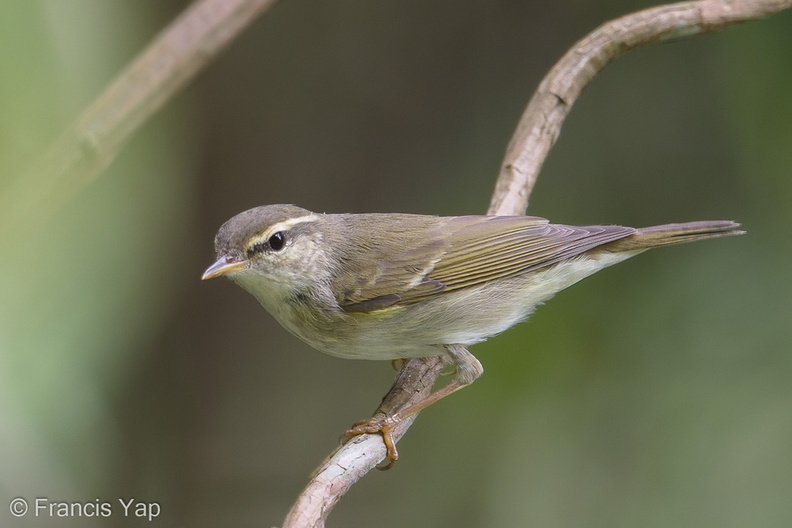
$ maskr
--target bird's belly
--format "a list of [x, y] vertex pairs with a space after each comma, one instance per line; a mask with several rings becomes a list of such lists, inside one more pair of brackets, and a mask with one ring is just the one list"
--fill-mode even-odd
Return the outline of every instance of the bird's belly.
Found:
[[504, 331], [529, 317], [536, 307], [549, 299], [556, 293], [601, 269], [630, 257], [636, 252], [583, 256], [522, 276], [490, 282], [483, 285], [441, 294], [431, 299], [410, 305], [399, 306], [368, 314], [345, 314], [345, 321], [340, 325], [345, 329], [334, 333], [341, 338], [333, 340], [323, 339], [324, 332], [318, 332], [313, 339], [304, 339], [318, 349], [330, 354], [346, 358], [388, 359], [431, 356], [441, 354], [444, 344], [472, 345]]
[[473, 345], [507, 329], [528, 317], [537, 305], [551, 298], [554, 294], [602, 268], [632, 256], [631, 254], [608, 254], [594, 258], [583, 256], [522, 276], [494, 281], [478, 286], [448, 292], [414, 304], [400, 305], [368, 313], [318, 313], [307, 307], [290, 306], [287, 310], [284, 303], [269, 304], [260, 299], [264, 305], [286, 329], [319, 351], [332, 355], [345, 358], [381, 360], [441, 355], [445, 345]]
[[443, 346], [452, 344], [471, 345], [503, 331], [530, 315], [532, 307], [510, 302], [508, 309], [501, 304], [495, 303], [487, 310], [474, 309], [467, 297], [474, 296], [480, 300], [481, 293], [454, 292], [434, 299], [411, 305], [393, 307], [372, 313], [342, 314], [338, 320], [308, 326], [291, 322], [279, 319], [285, 328], [318, 350], [336, 356], [345, 358], [386, 360], [391, 359], [443, 355]]

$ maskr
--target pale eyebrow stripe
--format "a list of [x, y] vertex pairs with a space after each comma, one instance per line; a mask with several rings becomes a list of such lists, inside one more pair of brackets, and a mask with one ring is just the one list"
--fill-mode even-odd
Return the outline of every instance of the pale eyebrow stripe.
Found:
[[249, 248], [259, 243], [266, 241], [275, 233], [279, 231], [285, 231], [297, 224], [308, 222], [314, 222], [319, 220], [319, 216], [313, 213], [304, 216], [288, 219], [277, 223], [272, 226], [266, 231], [260, 235], [251, 239], [245, 248]]

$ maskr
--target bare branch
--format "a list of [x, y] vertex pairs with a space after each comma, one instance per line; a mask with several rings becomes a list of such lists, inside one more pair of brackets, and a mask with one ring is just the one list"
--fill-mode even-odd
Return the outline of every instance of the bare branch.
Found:
[[[352, 486], [356, 482], [377, 465], [386, 455], [386, 449], [381, 436], [368, 434], [359, 436], [339, 448], [324, 461], [315, 471], [308, 485], [300, 495], [284, 521], [283, 528], [319, 528], [324, 526], [325, 520], [334, 506]], [[444, 364], [439, 357], [408, 360], [397, 375], [394, 385], [377, 411], [389, 413], [429, 394]], [[410, 426], [417, 415], [413, 415], [399, 424], [394, 432], [394, 440], [400, 439]]]
[[[504, 215], [524, 214], [541, 166], [559, 134], [561, 125], [580, 93], [610, 61], [628, 51], [644, 45], [683, 38], [724, 29], [739, 22], [765, 17], [792, 6], [792, 0], [702, 0], [661, 6], [634, 13], [604, 24], [574, 45], [546, 76], [530, 101], [507, 149], [488, 213]], [[288, 514], [283, 528], [321, 528], [333, 507], [352, 485], [384, 458], [386, 451], [379, 435], [364, 435], [342, 446], [321, 465]], [[399, 409], [421, 400], [432, 387], [443, 366], [438, 357], [407, 360], [377, 412], [391, 414]], [[406, 431], [412, 422], [405, 421], [395, 436], [397, 441]]]
[[607, 64], [627, 51], [646, 45], [680, 39], [725, 29], [739, 22], [766, 17], [779, 11], [792, 7], [792, 0], [703, 0], [664, 5], [637, 12], [605, 23], [573, 46], [551, 70], [541, 83], [525, 110], [507, 150], [488, 212], [501, 215], [522, 214], [527, 209], [529, 197], [544, 161], [560, 133], [561, 126], [572, 106], [583, 90]]

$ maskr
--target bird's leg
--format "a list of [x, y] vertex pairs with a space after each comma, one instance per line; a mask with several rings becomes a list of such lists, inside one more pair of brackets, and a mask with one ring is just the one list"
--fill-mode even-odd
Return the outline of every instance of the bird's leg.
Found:
[[404, 365], [406, 361], [407, 360], [403, 358], [399, 358], [391, 361], [391, 365], [394, 370], [398, 372]]
[[446, 361], [456, 366], [457, 374], [455, 379], [440, 389], [430, 394], [425, 398], [411, 405], [405, 407], [392, 414], [378, 414], [369, 419], [358, 422], [343, 434], [343, 438], [346, 442], [359, 435], [381, 433], [387, 450], [387, 465], [377, 467], [381, 470], [390, 469], [398, 458], [398, 454], [392, 432], [394, 427], [406, 418], [413, 415], [471, 383], [483, 373], [483, 368], [478, 360], [463, 345], [446, 345]]

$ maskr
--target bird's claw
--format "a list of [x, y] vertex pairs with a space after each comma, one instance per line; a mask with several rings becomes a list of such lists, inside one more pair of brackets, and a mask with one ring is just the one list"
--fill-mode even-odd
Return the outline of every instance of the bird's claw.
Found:
[[377, 466], [377, 469], [383, 471], [390, 469], [399, 457], [392, 431], [395, 426], [401, 421], [397, 416], [380, 415], [356, 423], [348, 430], [343, 433], [341, 442], [345, 443], [357, 436], [365, 434], [381, 434], [386, 448], [386, 457], [387, 463], [382, 466]]

